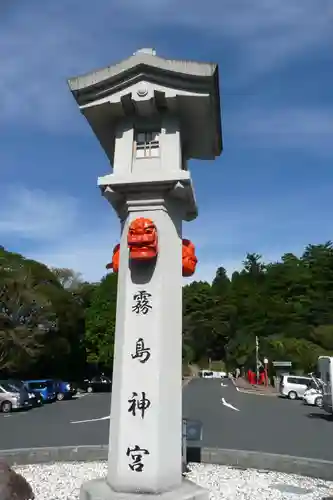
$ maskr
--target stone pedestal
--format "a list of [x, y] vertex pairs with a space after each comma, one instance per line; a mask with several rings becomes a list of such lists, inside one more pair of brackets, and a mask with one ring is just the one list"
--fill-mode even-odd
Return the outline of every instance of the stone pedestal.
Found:
[[[166, 196], [151, 194], [144, 197], [144, 201], [127, 199], [128, 216], [123, 226], [120, 248], [120, 262], [118, 288], [116, 329], [110, 428], [110, 444], [108, 482], [114, 491], [131, 492], [158, 493], [180, 487], [182, 479], [182, 374], [181, 370], [182, 350], [182, 272], [181, 241], [182, 212], [174, 201], [170, 202]], [[130, 262], [127, 242], [128, 228], [131, 222], [140, 217], [149, 218], [155, 223], [158, 235], [158, 258], [149, 262]]]
[[80, 500], [154, 500], [158, 498], [158, 500], [209, 500], [209, 492], [188, 480], [183, 480], [179, 487], [171, 491], [156, 495], [137, 493], [121, 493], [113, 491], [105, 479], [95, 479], [82, 485], [80, 493]]

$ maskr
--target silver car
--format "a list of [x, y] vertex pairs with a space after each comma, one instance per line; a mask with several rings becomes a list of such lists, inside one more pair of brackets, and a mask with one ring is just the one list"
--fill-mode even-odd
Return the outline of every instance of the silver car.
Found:
[[312, 378], [307, 376], [289, 375], [285, 374], [280, 377], [280, 395], [288, 398], [292, 400], [303, 398], [305, 392], [313, 380]]
[[7, 380], [0, 380], [0, 411], [4, 413], [9, 413], [14, 409], [18, 409], [29, 408], [31, 405], [28, 392], [25, 388], [18, 387], [11, 382]]

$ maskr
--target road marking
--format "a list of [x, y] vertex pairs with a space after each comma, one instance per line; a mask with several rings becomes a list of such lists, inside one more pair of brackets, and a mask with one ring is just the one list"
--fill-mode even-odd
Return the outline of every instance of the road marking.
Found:
[[223, 384], [223, 381], [221, 384], [221, 387], [228, 387], [228, 385], [227, 384]]
[[226, 401], [223, 397], [221, 400], [221, 401], [223, 405], [227, 407], [236, 411], [241, 411], [229, 403], [227, 402]]
[[110, 416], [107, 416], [99, 418], [85, 420], [77, 421], [71, 421], [70, 423], [74, 424], [85, 423], [100, 421], [106, 420], [110, 419]]
[[249, 390], [238, 388], [236, 386], [237, 391], [243, 394], [256, 395], [270, 397], [277, 397], [278, 395], [278, 393], [266, 393], [258, 392], [254, 390]]
[[[74, 424], [87, 423], [99, 421], [107, 420], [111, 419], [109, 415], [104, 417], [98, 418], [85, 420], [77, 421], [72, 421], [69, 423]], [[79, 399], [80, 398], [84, 397], [90, 394], [84, 393], [79, 396], [80, 395], [77, 395]], [[185, 384], [183, 387], [186, 385], [188, 385], [192, 380], [192, 378], [190, 378]]]

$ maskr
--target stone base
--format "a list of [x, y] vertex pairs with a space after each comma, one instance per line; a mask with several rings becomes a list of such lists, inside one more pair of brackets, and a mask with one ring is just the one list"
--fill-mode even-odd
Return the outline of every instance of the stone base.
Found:
[[180, 488], [171, 491], [158, 494], [128, 493], [122, 493], [112, 490], [104, 478], [102, 479], [97, 479], [84, 483], [81, 487], [80, 496], [80, 500], [158, 500], [209, 500], [209, 491], [184, 478]]

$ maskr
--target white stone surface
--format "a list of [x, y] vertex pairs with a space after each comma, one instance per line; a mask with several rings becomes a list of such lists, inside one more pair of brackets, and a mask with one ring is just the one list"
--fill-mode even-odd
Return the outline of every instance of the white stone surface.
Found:
[[[333, 487], [333, 482], [289, 474], [251, 470], [253, 469], [240, 470], [222, 466], [203, 464], [190, 464], [191, 471], [187, 477], [200, 486], [210, 489], [210, 500], [295, 500], [299, 499], [306, 500], [318, 500], [332, 495]], [[35, 500], [78, 500], [81, 483], [100, 477], [105, 477], [107, 472], [107, 462], [73, 463], [61, 463], [45, 465], [34, 465], [14, 467], [16, 471], [22, 474], [30, 483], [35, 493]], [[281, 485], [289, 487], [303, 488], [303, 494], [286, 493], [278, 490]]]
[[193, 61], [178, 60], [166, 59], [159, 57], [155, 54], [144, 52], [139, 50], [130, 57], [120, 62], [102, 69], [97, 70], [87, 74], [70, 78], [68, 81], [69, 86], [72, 91], [79, 90], [99, 84], [104, 81], [121, 74], [126, 74], [127, 71], [135, 67], [144, 64], [162, 70], [177, 73], [185, 77], [192, 76], [197, 76], [203, 78], [212, 78], [217, 69], [217, 64], [205, 63]]
[[[186, 158], [213, 160], [222, 153], [222, 134], [221, 129], [218, 66], [213, 64], [164, 59], [155, 55], [139, 52], [129, 58], [119, 63], [83, 76], [74, 77], [67, 81], [76, 101], [110, 160], [111, 164], [115, 164], [115, 142], [119, 140], [118, 125], [120, 121], [135, 122], [136, 128], [149, 119], [151, 126], [164, 120], [167, 115], [179, 118], [182, 125], [181, 133], [186, 144], [185, 154]], [[163, 113], [161, 113], [161, 102], [156, 101], [156, 91], [163, 102]], [[143, 94], [141, 88], [147, 89]], [[128, 168], [125, 161], [124, 169]]]
[[[147, 492], [164, 491], [180, 485], [181, 481], [182, 454], [181, 445], [182, 401], [181, 397], [182, 385], [181, 363], [182, 359], [182, 324], [181, 215], [174, 206], [165, 207], [160, 199], [160, 204], [154, 203], [150, 206], [146, 200], [146, 206], [129, 206], [129, 215], [124, 225], [121, 241], [120, 267], [119, 271], [112, 400], [111, 407], [110, 436], [111, 448], [109, 458], [110, 467], [108, 477], [110, 485], [117, 491], [134, 491], [138, 489]], [[131, 269], [129, 265], [129, 251], [127, 245], [127, 238], [129, 223], [138, 217], [145, 217], [153, 220], [158, 230], [158, 256], [156, 262], [143, 267], [137, 265]], [[129, 401], [134, 391], [141, 399], [143, 391], [150, 404], [142, 418], [138, 409], [134, 417], [129, 411]], [[125, 454], [128, 448], [133, 449], [136, 445], [150, 453], [142, 456], [143, 470], [139, 472], [130, 469], [133, 460]], [[150, 310], [146, 314], [133, 312], [136, 302], [133, 297], [141, 290], [150, 294], [149, 303]], [[150, 358], [144, 364], [131, 356], [135, 354], [136, 342], [141, 338], [144, 342], [144, 346], [149, 349]]]

